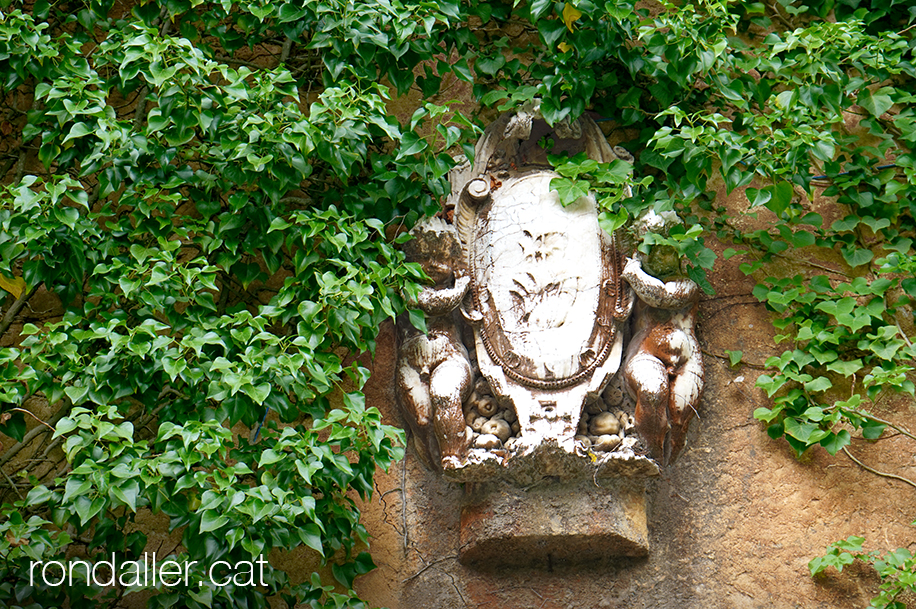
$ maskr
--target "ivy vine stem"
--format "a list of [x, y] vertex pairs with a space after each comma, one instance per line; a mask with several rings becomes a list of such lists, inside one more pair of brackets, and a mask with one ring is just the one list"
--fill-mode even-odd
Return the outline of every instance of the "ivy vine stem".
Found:
[[898, 480], [916, 488], [916, 482], [895, 474], [882, 472], [864, 464], [852, 454], [845, 445], [842, 449], [845, 454], [854, 462], [867, 471], [879, 476]]
[[0, 335], [5, 334], [15, 318], [37, 291], [41, 285], [40, 283], [28, 291], [23, 291], [20, 295], [11, 305], [0, 322]]
[[43, 425], [53, 432], [55, 428], [49, 424], [41, 419], [36, 415], [30, 411], [23, 408], [15, 407], [9, 410], [14, 411], [21, 412], [28, 415], [34, 419], [39, 423]]
[[859, 414], [871, 420], [889, 427], [895, 430], [901, 434], [913, 440], [916, 440], [916, 435], [901, 427], [901, 426], [868, 413], [860, 412]]
[[[22, 440], [8, 449], [0, 458], [0, 467], [1, 467], [15, 457], [20, 451], [31, 443], [37, 436], [48, 433], [47, 429], [41, 426], [37, 426], [24, 435]], [[53, 428], [62, 417], [68, 412], [70, 405], [68, 400], [64, 400], [62, 405], [48, 421], [48, 426]]]

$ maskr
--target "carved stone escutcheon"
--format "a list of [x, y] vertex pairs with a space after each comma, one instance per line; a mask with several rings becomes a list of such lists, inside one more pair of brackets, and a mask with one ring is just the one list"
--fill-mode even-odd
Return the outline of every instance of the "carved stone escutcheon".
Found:
[[[658, 474], [658, 463], [677, 456], [702, 388], [702, 364], [692, 330], [697, 291], [694, 283], [672, 271], [660, 279], [645, 272], [653, 263], [623, 249], [621, 236], [606, 233], [599, 225], [595, 199], [589, 195], [563, 207], [551, 182], [556, 177], [541, 143], [550, 141], [551, 153], [586, 154], [595, 161], [633, 160], [625, 150], [611, 147], [595, 123], [588, 116], [550, 128], [533, 103], [501, 117], [487, 128], [475, 150], [475, 162], [451, 172], [452, 193], [445, 207], [453, 209], [454, 225], [435, 219], [418, 224], [408, 258], [421, 263], [435, 283], [422, 291], [416, 305], [426, 312], [429, 331], [425, 336], [402, 321], [398, 368], [398, 395], [421, 458], [453, 480], [468, 482], [462, 514], [462, 561], [474, 563], [486, 560], [500, 546], [513, 547], [536, 563], [548, 556], [644, 555], [648, 550], [644, 478]], [[593, 521], [586, 515], [597, 510], [610, 519]], [[663, 347], [676, 343], [682, 347], [677, 353]]]
[[503, 116], [488, 127], [475, 149], [475, 164], [452, 175], [454, 219], [465, 254], [471, 285], [462, 311], [473, 329], [477, 367], [496, 400], [517, 416], [518, 432], [501, 446], [502, 452], [472, 447], [465, 465], [445, 471], [448, 476], [461, 481], [479, 481], [501, 476], [524, 484], [545, 475], [565, 478], [622, 473], [657, 474], [655, 463], [633, 451], [635, 439], [624, 442], [625, 431], [601, 445], [602, 451], [593, 451], [578, 437], [585, 403], [596, 401], [620, 368], [625, 330], [633, 300], [631, 291], [622, 278], [624, 255], [616, 235], [609, 235], [599, 227], [595, 199], [590, 195], [564, 207], [550, 181], [558, 176], [547, 162], [547, 153], [538, 143], [550, 138], [552, 153], [586, 154], [604, 164], [620, 158], [632, 159], [623, 149], [612, 149], [595, 123], [586, 115], [567, 125], [549, 128], [534, 104]]
[[[564, 208], [550, 185], [551, 173], [535, 170], [505, 179], [489, 203], [478, 208], [467, 247], [471, 277], [473, 308], [483, 319], [475, 328], [478, 363], [496, 395], [511, 400], [521, 424], [520, 445], [539, 445], [549, 438], [571, 447], [586, 394], [599, 392], [619, 367], [622, 350], [622, 333], [614, 314], [621, 309], [619, 257], [613, 239], [599, 228], [593, 199], [586, 197]], [[603, 285], [615, 287], [604, 291]]]

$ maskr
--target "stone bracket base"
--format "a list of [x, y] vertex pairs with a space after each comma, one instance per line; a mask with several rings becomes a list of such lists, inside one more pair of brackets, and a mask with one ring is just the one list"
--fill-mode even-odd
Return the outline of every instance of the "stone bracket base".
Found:
[[605, 481], [598, 486], [591, 480], [565, 484], [548, 483], [526, 490], [506, 482], [467, 484], [461, 513], [459, 558], [462, 563], [485, 569], [507, 566], [517, 566], [551, 568], [556, 565], [577, 563], [612, 557], [645, 557], [649, 550], [644, 479]]

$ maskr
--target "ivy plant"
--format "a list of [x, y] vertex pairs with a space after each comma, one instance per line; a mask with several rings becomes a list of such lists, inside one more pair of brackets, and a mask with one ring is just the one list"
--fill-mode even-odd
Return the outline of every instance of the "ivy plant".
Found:
[[[916, 220], [913, 144], [916, 140], [916, 56], [916, 11], [907, 3], [792, 1], [739, 3], [711, 0], [646, 6], [630, 2], [598, 3], [586, 0], [530, 2], [523, 7], [541, 39], [538, 48], [514, 49], [516, 57], [533, 57], [529, 63], [495, 72], [492, 81], [476, 85], [483, 103], [509, 103], [538, 96], [549, 123], [591, 112], [621, 145], [636, 156], [632, 169], [640, 184], [583, 157], [553, 160], [560, 177], [554, 182], [564, 200], [573, 200], [589, 190], [597, 193], [606, 228], [615, 228], [650, 206], [657, 212], [676, 211], [685, 223], [675, 236], [652, 236], [677, 248], [695, 280], [710, 292], [705, 273], [717, 260], [705, 237], [712, 236], [727, 244], [723, 257], [742, 257], [741, 270], [758, 281], [753, 293], [773, 314], [780, 352], [769, 359], [757, 383], [774, 402], [754, 413], [774, 439], [785, 439], [798, 456], [819, 448], [861, 462], [849, 449], [854, 438], [874, 441], [890, 429], [916, 439], [902, 424], [880, 417], [878, 401], [893, 393], [914, 398], [913, 304], [916, 297]], [[900, 590], [915, 588], [906, 573], [909, 563], [867, 559]], [[743, 194], [748, 203], [744, 209], [727, 208], [717, 198], [718, 187], [734, 200]], [[741, 352], [725, 353], [731, 365], [740, 365]], [[887, 594], [875, 599], [876, 606], [892, 606]], [[633, 198], [620, 197], [623, 185], [631, 186]], [[738, 221], [742, 215], [758, 222]]]
[[[535, 98], [550, 125], [589, 112], [635, 159], [605, 166], [581, 157], [554, 160], [564, 201], [595, 191], [605, 228], [614, 230], [647, 209], [677, 213], [685, 225], [660, 238], [684, 256], [690, 276], [709, 292], [706, 273], [718, 259], [707, 242], [715, 236], [759, 284], [753, 293], [772, 311], [782, 349], [757, 382], [774, 401], [755, 413], [773, 438], [784, 438], [797, 454], [820, 449], [848, 455], [853, 438], [874, 439], [901, 424], [881, 418], [875, 402], [888, 392], [912, 396], [916, 143], [916, 11], [906, 2], [807, 0], [749, 3], [708, 0], [648, 4], [624, 0], [302, 2], [298, 0], [153, 0], [137, 3], [0, 0], [0, 286], [6, 294], [0, 328], [15, 338], [0, 354], [0, 430], [15, 441], [0, 457], [4, 470], [0, 547], [0, 602], [13, 607], [114, 606], [142, 585], [97, 586], [83, 577], [59, 586], [28, 584], [27, 566], [71, 556], [139, 558], [150, 544], [137, 519], [149, 512], [165, 516], [182, 543], [163, 551], [182, 565], [237, 564], [277, 550], [308, 548], [331, 565], [336, 584], [317, 573], [301, 582], [271, 565], [260, 584], [209, 585], [199, 570], [183, 585], [148, 587], [151, 607], [266, 607], [271, 597], [290, 606], [361, 607], [352, 580], [373, 567], [354, 497], [372, 493], [374, 472], [402, 455], [403, 433], [384, 424], [361, 394], [369, 372], [356, 355], [373, 351], [379, 323], [403, 312], [423, 275], [397, 248], [403, 228], [440, 208], [457, 155], [469, 155], [484, 118]], [[905, 588], [908, 557], [877, 558], [840, 546], [839, 562], [817, 562], [815, 572], [858, 555]], [[41, 316], [26, 306], [39, 290], [60, 300], [53, 316]], [[465, 118], [450, 101], [462, 87], [477, 101], [480, 113]], [[715, 194], [719, 187], [748, 206], [730, 212]], [[393, 114], [395, 98], [417, 100], [411, 117]], [[758, 217], [753, 231], [735, 216]], [[818, 193], [833, 203], [814, 208]]]
[[[466, 14], [448, 2], [431, 3], [139, 2], [125, 8], [112, 2], [22, 2], [0, 1], [0, 154], [0, 271], [7, 294], [2, 329], [16, 331], [15, 345], [0, 351], [3, 432], [15, 441], [2, 457], [5, 475], [0, 547], [0, 603], [7, 607], [118, 606], [124, 596], [146, 589], [150, 607], [266, 607], [271, 597], [292, 606], [361, 607], [352, 580], [374, 567], [355, 498], [369, 499], [376, 468], [386, 468], [403, 454], [404, 433], [384, 423], [361, 392], [370, 372], [356, 355], [373, 352], [378, 325], [400, 313], [424, 274], [398, 251], [398, 228], [438, 209], [457, 142], [474, 138], [473, 123], [444, 123], [448, 105], [427, 104], [404, 125], [389, 114], [387, 102], [414, 85], [414, 67], [463, 42], [452, 33]], [[143, 560], [152, 548], [140, 520], [148, 513], [164, 516], [181, 543], [159, 549], [159, 557], [188, 567], [180, 581], [165, 585], [128, 578], [108, 587], [79, 569], [75, 580], [51, 568], [36, 582], [34, 563], [63, 565], [75, 555], [91, 562]], [[329, 567], [301, 582], [268, 563], [255, 581], [239, 575], [238, 565], [297, 548], [308, 548]], [[34, 317], [26, 305], [40, 289], [61, 302], [51, 317]], [[450, 73], [467, 79], [467, 65], [439, 64], [432, 88]]]

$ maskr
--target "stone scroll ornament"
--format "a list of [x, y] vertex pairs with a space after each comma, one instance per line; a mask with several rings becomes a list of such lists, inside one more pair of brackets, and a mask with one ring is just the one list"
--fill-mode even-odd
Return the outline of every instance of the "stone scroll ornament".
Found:
[[524, 484], [552, 475], [562, 479], [657, 474], [657, 463], [676, 457], [702, 387], [703, 370], [692, 329], [697, 287], [664, 267], [660, 276], [651, 264], [665, 252], [645, 260], [625, 250], [619, 235], [607, 233], [599, 227], [595, 199], [590, 195], [564, 207], [550, 182], [555, 176], [542, 143], [550, 141], [550, 153], [585, 154], [601, 163], [633, 159], [623, 148], [612, 148], [596, 124], [587, 116], [551, 127], [541, 118], [536, 101], [491, 123], [476, 146], [474, 162], [452, 172], [452, 194], [447, 204], [453, 223], [431, 218], [419, 223], [406, 247], [407, 258], [421, 264], [433, 282], [421, 292], [416, 304], [427, 315], [427, 335], [401, 321], [396, 390], [421, 458], [457, 481], [480, 481], [503, 477]]

